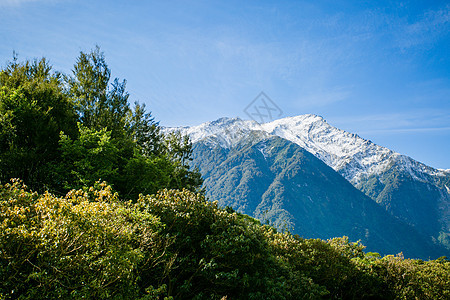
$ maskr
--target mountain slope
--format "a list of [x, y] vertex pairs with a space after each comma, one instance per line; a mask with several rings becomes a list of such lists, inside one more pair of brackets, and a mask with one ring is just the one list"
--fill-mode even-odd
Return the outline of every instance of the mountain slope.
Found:
[[[276, 199], [276, 195], [283, 194], [285, 198], [278, 201], [284, 203], [297, 199], [299, 194], [308, 195], [311, 188], [292, 187], [289, 181], [283, 177], [288, 171], [279, 168], [277, 173], [273, 171], [274, 165], [266, 165], [264, 160], [254, 158], [249, 161], [238, 155], [246, 144], [253, 144], [260, 140], [280, 137], [306, 150], [335, 170], [357, 188], [371, 198], [390, 214], [410, 225], [428, 241], [438, 242], [448, 246], [450, 201], [450, 172], [433, 169], [412, 159], [375, 144], [358, 136], [333, 127], [322, 118], [314, 115], [304, 115], [295, 117], [282, 119], [261, 125], [255, 122], [224, 118], [193, 127], [181, 128], [182, 132], [191, 136], [194, 146], [195, 165], [199, 166], [205, 180], [205, 187], [209, 194], [226, 204], [263, 219], [267, 217], [273, 221], [277, 219], [263, 215], [267, 207], [277, 207]], [[291, 226], [291, 220], [297, 218], [289, 209], [283, 209], [279, 212], [284, 215], [285, 226]], [[316, 234], [331, 230], [324, 225]], [[263, 182], [272, 182], [270, 188], [265, 188]], [[309, 195], [313, 201], [320, 199], [326, 199], [326, 195], [316, 199]], [[262, 155], [265, 151], [261, 148], [257, 151]], [[279, 148], [280, 153], [287, 150]], [[284, 157], [285, 162], [291, 158]], [[309, 206], [304, 203], [305, 210]]]
[[262, 129], [268, 133], [282, 137], [301, 146], [319, 158], [343, 176], [356, 187], [381, 205], [392, 214], [402, 219], [432, 240], [438, 240], [449, 248], [450, 224], [450, 173], [432, 168], [403, 155], [375, 144], [358, 136], [333, 127], [322, 118], [314, 115], [304, 115], [291, 118], [282, 119], [262, 125]]
[[361, 240], [370, 250], [384, 253], [396, 253], [402, 251], [409, 257], [438, 257], [444, 254], [411, 227], [391, 216], [372, 200], [356, 189], [347, 181], [324, 163], [305, 150], [293, 143], [278, 137], [260, 137], [250, 142], [243, 140], [230, 148], [225, 149], [220, 146], [213, 147], [211, 143], [197, 142], [194, 147], [194, 161], [201, 170], [205, 170], [205, 187], [208, 195], [222, 206], [230, 206], [243, 213], [251, 215], [263, 221], [268, 221], [276, 227], [289, 230], [304, 237], [320, 238], [324, 239], [346, 235], [352, 240]]

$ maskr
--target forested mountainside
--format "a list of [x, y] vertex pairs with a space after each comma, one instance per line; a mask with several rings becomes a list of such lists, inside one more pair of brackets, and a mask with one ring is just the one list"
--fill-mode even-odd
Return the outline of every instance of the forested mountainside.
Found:
[[[412, 159], [375, 144], [358, 136], [330, 126], [323, 118], [313, 115], [304, 115], [278, 120], [261, 125], [255, 122], [224, 118], [197, 126], [177, 129], [190, 136], [194, 144], [194, 165], [199, 167], [205, 179], [205, 186], [209, 196], [224, 202], [233, 204], [236, 209], [243, 209], [239, 202], [252, 200], [252, 204], [244, 204], [245, 212], [264, 220], [264, 215], [256, 211], [251, 211], [251, 207], [257, 207], [269, 193], [264, 195], [270, 185], [268, 180], [265, 185], [257, 185], [250, 190], [265, 190], [257, 197], [253, 195], [238, 194], [240, 182], [232, 180], [234, 175], [224, 173], [228, 166], [222, 165], [240, 157], [242, 166], [248, 166], [247, 160], [248, 156], [236, 156], [244, 145], [256, 144], [263, 138], [279, 137], [308, 151], [345, 178], [356, 188], [363, 192], [392, 216], [411, 226], [414, 232], [418, 232], [428, 243], [438, 244], [448, 249], [450, 198], [449, 189], [450, 175], [447, 171], [433, 169]], [[282, 197], [287, 201], [295, 201], [311, 190], [301, 190], [287, 182], [278, 185], [284, 187], [277, 189], [278, 193], [290, 193]], [[266, 167], [267, 162], [254, 157], [251, 161], [270, 178], [272, 170]], [[293, 219], [297, 219], [296, 214], [284, 213], [287, 225]], [[216, 171], [225, 178], [230, 177], [228, 182], [216, 182]], [[224, 189], [237, 192], [232, 193], [236, 199], [231, 201], [232, 196], [223, 192], [220, 184], [225, 184]], [[321, 202], [325, 198], [317, 196], [313, 201]], [[259, 176], [253, 173], [248, 172], [246, 177]], [[327, 191], [330, 186], [324, 185], [321, 191]], [[272, 151], [270, 147], [260, 151], [264, 157], [263, 151]], [[277, 148], [280, 153], [287, 153], [281, 148]], [[212, 150], [213, 154], [208, 154], [208, 148]], [[339, 184], [339, 188], [349, 188]], [[340, 195], [335, 191], [332, 195]], [[171, 131], [176, 129], [165, 129]]]

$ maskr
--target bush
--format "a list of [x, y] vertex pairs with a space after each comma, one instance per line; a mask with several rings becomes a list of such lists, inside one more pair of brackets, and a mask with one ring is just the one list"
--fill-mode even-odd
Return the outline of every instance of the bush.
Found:
[[157, 217], [137, 210], [134, 204], [118, 202], [116, 194], [112, 194], [110, 187], [102, 184], [84, 191], [71, 191], [62, 199], [47, 193], [40, 195], [30, 192], [17, 180], [12, 183], [1, 187], [0, 242], [1, 261], [0, 270], [1, 292], [5, 297], [35, 299], [68, 298], [133, 298], [141, 292], [136, 284], [139, 278], [138, 270], [161, 262], [164, 245], [158, 234], [162, 226]]
[[273, 249], [276, 245], [274, 235], [283, 238], [274, 229], [267, 226], [262, 226], [255, 219], [222, 209], [218, 208], [217, 203], [208, 201], [201, 195], [186, 191], [165, 190], [154, 196], [141, 196], [139, 202], [142, 208], [159, 217], [161, 221], [166, 225], [162, 232], [175, 238], [175, 242], [168, 247], [173, 259], [173, 263], [164, 280], [168, 287], [168, 293], [178, 299], [221, 299], [225, 296], [229, 299], [302, 299], [308, 295], [315, 299], [326, 292], [301, 273], [294, 272], [284, 259], [277, 256]]
[[31, 192], [17, 179], [0, 187], [0, 299], [51, 299], [55, 298], [120, 299], [374, 299], [448, 299], [450, 295], [450, 263], [444, 258], [432, 261], [404, 259], [401, 255], [381, 257], [376, 253], [364, 253], [364, 245], [350, 242], [346, 237], [328, 240], [303, 239], [275, 229], [252, 218], [217, 206], [217, 202], [210, 202], [201, 195], [185, 190], [164, 190], [152, 196], [140, 196], [136, 202], [121, 201], [106, 183], [98, 183], [93, 187], [71, 191], [64, 197], [56, 197], [48, 193], [40, 194]]

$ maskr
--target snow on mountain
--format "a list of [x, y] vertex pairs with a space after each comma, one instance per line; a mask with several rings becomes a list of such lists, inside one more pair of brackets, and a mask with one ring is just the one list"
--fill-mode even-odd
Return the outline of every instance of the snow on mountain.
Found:
[[311, 114], [306, 114], [281, 119], [268, 123], [260, 124], [254, 121], [248, 121], [237, 118], [222, 118], [211, 122], [207, 122], [197, 126], [177, 128], [168, 128], [164, 131], [180, 130], [184, 134], [190, 135], [192, 143], [202, 141], [211, 145], [218, 145], [225, 148], [231, 147], [250, 135], [267, 136], [278, 136], [297, 144], [316, 156], [342, 175], [353, 184], [357, 184], [362, 178], [366, 178], [371, 175], [377, 175], [394, 165], [398, 166], [408, 173], [415, 179], [424, 179], [424, 175], [441, 176], [448, 176], [448, 170], [439, 170], [429, 167], [406, 156], [397, 153], [387, 148], [377, 145], [370, 141], [362, 138], [357, 135], [331, 126], [322, 117]]
[[168, 128], [163, 129], [165, 132], [178, 131], [185, 135], [189, 135], [192, 143], [202, 141], [207, 144], [218, 145], [224, 148], [229, 148], [237, 144], [241, 140], [246, 137], [252, 132], [256, 132], [260, 131], [261, 134], [266, 134], [261, 131], [260, 125], [254, 121], [247, 121], [236, 118], [221, 118], [214, 121], [204, 123], [197, 126], [188, 127]]
[[311, 115], [300, 115], [300, 116], [281, 119], [268, 123], [262, 125], [265, 131], [279, 136], [297, 144], [313, 154], [335, 170], [341, 172], [350, 182], [355, 183], [361, 176], [372, 173], [377, 173], [388, 167], [389, 163], [388, 157], [395, 155], [393, 151], [377, 145], [354, 134], [346, 132], [331, 126], [321, 116]]
[[[243, 146], [260, 143], [258, 150], [265, 156], [271, 153], [271, 148], [264, 143], [261, 143], [263, 139], [277, 136], [298, 145], [328, 165], [350, 182], [356, 188], [371, 198], [387, 210], [390, 214], [415, 227], [421, 234], [450, 249], [450, 170], [441, 170], [432, 168], [409, 157], [395, 152], [385, 147], [380, 146], [355, 134], [339, 129], [330, 125], [320, 116], [308, 114], [285, 118], [262, 124], [237, 118], [223, 118], [196, 126], [180, 128], [165, 128], [165, 132], [180, 130], [182, 134], [190, 135], [192, 143], [200, 142], [210, 148], [212, 154], [215, 147], [232, 149], [236, 146]], [[207, 155], [208, 151], [203, 147], [203, 155]]]
[[320, 116], [309, 114], [286, 118], [260, 125], [268, 133], [282, 137], [299, 145], [307, 150], [323, 161], [328, 165], [343, 175], [346, 179], [355, 184], [359, 182], [363, 177], [379, 174], [394, 165], [398, 166], [411, 175], [415, 179], [423, 180], [424, 174], [435, 176], [445, 176], [444, 172], [427, 166], [408, 157], [395, 152], [387, 148], [377, 145], [370, 141], [362, 138], [357, 135], [334, 127], [330, 125]]

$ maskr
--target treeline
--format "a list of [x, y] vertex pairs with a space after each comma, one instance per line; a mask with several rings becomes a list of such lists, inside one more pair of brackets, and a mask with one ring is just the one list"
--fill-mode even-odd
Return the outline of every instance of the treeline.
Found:
[[89, 53], [81, 52], [75, 64], [71, 75], [65, 75], [52, 69], [49, 63], [44, 59], [19, 63], [16, 58], [0, 71], [0, 182], [9, 182], [9, 178], [20, 178], [34, 190], [42, 192], [48, 190], [62, 196], [70, 190], [92, 185], [99, 179], [107, 181], [125, 199], [136, 199], [140, 193], [151, 194], [163, 188], [170, 188], [196, 190], [202, 183], [200, 173], [189, 169], [191, 146], [187, 137], [182, 137], [175, 133], [164, 137], [158, 124], [144, 106], [136, 103], [132, 108], [128, 100], [129, 96], [126, 90], [126, 81], [117, 79], [111, 80], [111, 72], [99, 47]]
[[199, 193], [201, 178], [198, 172], [190, 169], [191, 145], [188, 138], [177, 134], [163, 135], [157, 123], [143, 105], [129, 105], [125, 81], [113, 80], [103, 54], [98, 48], [89, 53], [81, 53], [70, 76], [53, 71], [45, 59], [19, 63], [16, 58], [0, 71], [0, 299], [317, 299], [450, 299], [450, 262], [443, 258], [432, 261], [403, 259], [402, 255], [381, 257], [376, 253], [365, 253], [362, 244], [349, 242], [346, 237], [329, 240], [305, 239], [275, 229], [230, 208], [222, 209]]
[[429, 261], [404, 259], [400, 255], [381, 258], [375, 253], [364, 253], [362, 244], [351, 243], [345, 238], [337, 238], [327, 241], [315, 239], [309, 240], [282, 233], [247, 216], [217, 207], [217, 203], [205, 200], [202, 195], [187, 191], [163, 190], [153, 196], [140, 196], [137, 201], [124, 201], [103, 182], [87, 189], [70, 191], [64, 198], [47, 193], [41, 194], [31, 192], [18, 181], [0, 186], [0, 298], [13, 299], [67, 299], [71, 298], [100, 299], [361, 299], [450, 299], [450, 262], [444, 259]]

